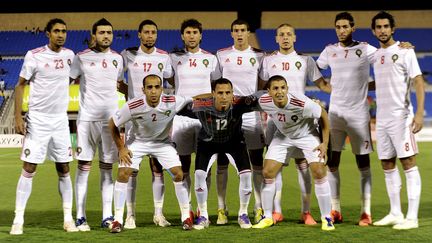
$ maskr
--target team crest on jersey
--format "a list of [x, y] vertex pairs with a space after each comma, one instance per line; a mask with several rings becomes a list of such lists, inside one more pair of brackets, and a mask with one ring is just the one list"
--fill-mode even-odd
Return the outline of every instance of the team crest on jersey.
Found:
[[69, 66], [73, 63], [72, 62], [71, 59], [68, 59], [67, 62]]
[[76, 151], [78, 155], [82, 152], [82, 148], [81, 147], [77, 147]]
[[30, 149], [26, 148], [24, 151], [25, 157], [27, 158], [30, 154], [31, 153]]
[[252, 57], [253, 58], [249, 58], [251, 59], [249, 60], [253, 67], [256, 63], [256, 59]]
[[297, 61], [295, 64], [295, 66], [296, 66], [299, 71], [302, 66], [301, 62]]
[[398, 60], [398, 56], [399, 55], [395, 54], [390, 58], [393, 60], [393, 64], [394, 63]]
[[205, 66], [207, 68], [209, 64], [209, 62], [206, 58], [205, 60], [204, 58], [203, 63]]
[[362, 54], [362, 51], [359, 49], [358, 48], [355, 52], [355, 53], [359, 58]]
[[118, 62], [115, 60], [112, 61], [112, 62], [115, 67], [116, 69], [118, 65]]
[[169, 117], [172, 111], [170, 110], [168, 110], [164, 112], [164, 116], [165, 114], [168, 118]]
[[291, 115], [291, 120], [295, 122], [299, 119], [297, 115], [293, 115], [292, 117]]
[[164, 67], [165, 66], [161, 63], [158, 63], [158, 68], [161, 73], [162, 71]]

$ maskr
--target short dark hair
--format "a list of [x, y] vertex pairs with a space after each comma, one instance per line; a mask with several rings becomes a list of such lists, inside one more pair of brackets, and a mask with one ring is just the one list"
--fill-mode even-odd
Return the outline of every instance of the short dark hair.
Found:
[[355, 24], [353, 16], [352, 17], [351, 13], [347, 12], [340, 12], [342, 13], [338, 13], [335, 18], [335, 25], [338, 20], [348, 20], [351, 27], [353, 27]]
[[113, 27], [112, 25], [107, 19], [103, 18], [99, 20], [93, 24], [92, 30], [92, 34], [96, 34], [97, 28], [99, 26], [109, 26]]
[[233, 30], [233, 26], [236, 25], [246, 25], [247, 31], [249, 31], [250, 30], [249, 23], [246, 21], [242, 19], [237, 19], [233, 21], [231, 25], [231, 33]]
[[273, 75], [275, 76], [271, 76], [267, 82], [266, 84], [266, 88], [269, 89], [272, 83], [276, 81], [281, 81], [281, 80], [285, 82], [287, 85], [287, 82], [285, 78], [283, 76], [279, 75]]
[[230, 88], [233, 88], [232, 82], [229, 80], [225, 78], [220, 78], [216, 80], [211, 83], [211, 87], [212, 91], [215, 91], [217, 85], [222, 84], [228, 84], [232, 87]]
[[155, 22], [149, 19], [145, 19], [147, 20], [143, 20], [140, 24], [138, 30], [138, 32], [141, 32], [144, 26], [147, 25], [152, 25], [156, 27], [157, 30], [158, 28], [158, 27]]
[[161, 86], [162, 84], [162, 80], [158, 75], [154, 74], [150, 74], [146, 76], [143, 78], [143, 86], [144, 88], [146, 84], [146, 80], [150, 78], [157, 78], [160, 82]]
[[47, 32], [51, 32], [52, 29], [55, 24], [62, 24], [66, 26], [66, 24], [64, 20], [58, 18], [54, 18], [54, 19], [49, 20], [45, 28], [46, 33]]
[[187, 19], [182, 22], [180, 32], [181, 30], [181, 34], [184, 34], [184, 30], [188, 27], [194, 28], [198, 29], [201, 34], [202, 32], [202, 25], [198, 20], [194, 19]]
[[388, 19], [390, 24], [390, 27], [393, 28], [395, 27], [395, 21], [393, 16], [387, 12], [383, 11], [380, 11], [379, 13], [372, 18], [371, 28], [374, 29], [375, 29], [376, 24], [376, 20], [379, 19]]

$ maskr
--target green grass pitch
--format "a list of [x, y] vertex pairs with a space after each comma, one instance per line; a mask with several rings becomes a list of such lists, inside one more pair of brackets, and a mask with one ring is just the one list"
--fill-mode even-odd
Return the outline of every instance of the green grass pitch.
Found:
[[[175, 197], [173, 185], [169, 176], [165, 173], [166, 190], [164, 208], [164, 214], [173, 226], [166, 228], [157, 227], [152, 223], [153, 205], [151, 186], [151, 178], [147, 159], [142, 164], [138, 179], [137, 204], [137, 230], [125, 230], [119, 234], [111, 234], [99, 227], [102, 215], [99, 185], [99, 170], [95, 162], [90, 175], [87, 203], [87, 216], [92, 232], [65, 233], [62, 228], [63, 219], [60, 199], [57, 188], [57, 177], [53, 163], [48, 162], [38, 167], [33, 183], [33, 191], [28, 202], [25, 217], [24, 234], [20, 236], [10, 236], [9, 232], [13, 217], [16, 185], [21, 169], [22, 164], [19, 159], [20, 149], [0, 149], [0, 242], [132, 242], [136, 241], [145, 242], [213, 242], [217, 241], [234, 242], [381, 242], [432, 242], [432, 143], [419, 143], [420, 153], [416, 158], [422, 178], [422, 192], [419, 216], [419, 228], [407, 231], [397, 231], [387, 227], [360, 227], [356, 225], [360, 215], [359, 186], [359, 174], [356, 168], [354, 157], [348, 148], [343, 154], [341, 165], [341, 195], [342, 211], [345, 223], [336, 225], [336, 230], [332, 232], [321, 231], [320, 225], [309, 227], [298, 224], [300, 209], [300, 197], [296, 171], [293, 164], [283, 170], [284, 183], [282, 197], [284, 221], [270, 228], [262, 230], [253, 229], [243, 230], [237, 225], [238, 195], [238, 179], [233, 168], [230, 168], [228, 191], [229, 224], [224, 226], [210, 225], [209, 229], [201, 231], [194, 230], [186, 232], [181, 230], [178, 205]], [[376, 221], [386, 215], [389, 210], [389, 206], [382, 169], [375, 153], [371, 155], [373, 179], [372, 206], [372, 217]], [[208, 206], [211, 221], [216, 223], [217, 205], [215, 174], [215, 166], [213, 166], [212, 184], [209, 195]], [[401, 196], [403, 210], [406, 214], [407, 204], [405, 177], [401, 172], [403, 181]], [[313, 194], [312, 214], [318, 221], [319, 211], [317, 202]], [[75, 161], [71, 165], [72, 180], [74, 180], [76, 165]], [[251, 219], [254, 200], [252, 196], [249, 208]], [[402, 170], [398, 161], [399, 170]]]

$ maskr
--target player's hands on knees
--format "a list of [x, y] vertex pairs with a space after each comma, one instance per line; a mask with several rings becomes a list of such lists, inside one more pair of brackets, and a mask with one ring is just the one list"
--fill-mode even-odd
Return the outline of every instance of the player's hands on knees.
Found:
[[132, 159], [131, 161], [132, 156], [132, 152], [128, 149], [126, 148], [122, 148], [119, 152], [119, 158], [120, 162], [118, 162], [122, 165], [130, 166], [132, 163]]
[[416, 115], [415, 115], [412, 123], [411, 126], [412, 131], [414, 134], [418, 132], [422, 129], [423, 125], [423, 115], [421, 115], [416, 113]]
[[26, 131], [25, 124], [24, 120], [21, 118], [16, 118], [15, 121], [15, 129], [16, 133], [20, 134], [25, 135]]
[[327, 144], [321, 143], [320, 145], [316, 147], [313, 151], [317, 151], [318, 150], [320, 152], [319, 155], [320, 160], [323, 160], [325, 163], [327, 159], [327, 154], [328, 146]]

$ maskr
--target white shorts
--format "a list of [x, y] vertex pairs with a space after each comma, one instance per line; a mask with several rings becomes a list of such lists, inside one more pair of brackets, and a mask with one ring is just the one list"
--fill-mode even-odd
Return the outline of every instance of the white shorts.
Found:
[[184, 116], [175, 116], [174, 118], [172, 130], [172, 140], [175, 144], [175, 147], [179, 155], [189, 155], [196, 151], [197, 141], [198, 135], [201, 128], [201, 124], [198, 119], [194, 119]]
[[87, 121], [77, 120], [77, 140], [76, 159], [84, 161], [92, 161], [96, 152], [97, 148], [99, 152], [99, 161], [106, 163], [115, 163], [118, 159], [118, 152], [114, 142], [110, 131], [108, 125], [108, 121]]
[[132, 163], [129, 167], [119, 163], [119, 168], [127, 167], [132, 169], [139, 170], [141, 162], [144, 156], [148, 155], [154, 158], [157, 158], [162, 167], [167, 170], [173, 167], [181, 166], [180, 160], [176, 150], [170, 142], [162, 143], [164, 142], [146, 141], [134, 140], [129, 146], [128, 144], [128, 148], [132, 153]]
[[242, 129], [245, 139], [245, 140], [248, 150], [253, 150], [260, 149], [264, 148], [265, 144], [265, 139], [261, 118], [260, 112], [250, 112], [243, 114], [242, 119], [243, 120], [242, 125]]
[[332, 151], [336, 151], [341, 152], [344, 148], [346, 138], [349, 137], [353, 153], [357, 155], [362, 155], [371, 153], [373, 150], [373, 146], [371, 137], [370, 126], [370, 119], [368, 114], [357, 116], [352, 115], [354, 114], [338, 114], [334, 112], [330, 112], [329, 115], [331, 134]]
[[283, 135], [278, 131], [274, 135], [273, 139], [271, 143], [268, 148], [265, 158], [266, 159], [274, 160], [283, 164], [287, 158], [291, 158], [295, 150], [300, 149], [302, 153], [304, 158], [310, 163], [315, 162], [320, 162], [324, 163], [325, 161], [319, 158], [319, 151], [312, 151], [320, 144], [320, 140], [318, 136], [310, 135], [300, 138], [295, 139], [289, 138]]
[[410, 116], [405, 119], [396, 119], [389, 121], [381, 121], [377, 119], [376, 132], [377, 144], [377, 148], [378, 156], [380, 160], [395, 158], [404, 158], [412, 156], [418, 153], [418, 149], [415, 137], [411, 130], [410, 126], [414, 117]]
[[41, 164], [45, 161], [47, 154], [49, 159], [55, 162], [64, 163], [70, 162], [73, 160], [68, 119], [67, 114], [56, 116], [48, 116], [43, 114], [32, 112], [27, 115], [27, 130], [24, 141], [21, 156], [21, 160], [31, 163]]
[[[272, 118], [268, 117], [267, 122], [267, 127], [265, 133], [265, 137], [266, 143], [267, 145], [271, 144], [271, 142], [275, 133], [277, 130], [277, 128]], [[303, 152], [299, 149], [293, 149], [295, 150], [291, 153], [291, 157], [287, 157], [285, 164], [289, 165], [289, 159], [291, 158], [296, 159], [300, 159], [304, 158], [304, 156]]]

